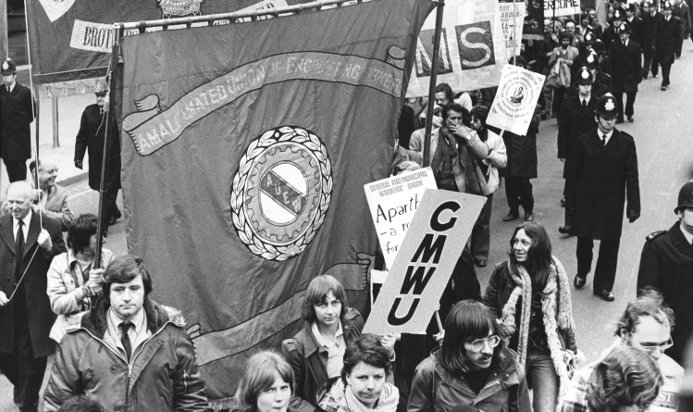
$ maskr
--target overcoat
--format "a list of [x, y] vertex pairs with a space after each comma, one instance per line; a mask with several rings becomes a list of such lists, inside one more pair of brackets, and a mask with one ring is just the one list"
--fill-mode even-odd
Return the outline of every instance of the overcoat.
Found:
[[21, 161], [31, 158], [31, 141], [30, 124], [33, 120], [35, 115], [34, 102], [30, 90], [26, 87], [18, 83], [16, 83], [10, 94], [4, 86], [0, 87], [0, 156], [6, 161]]
[[559, 116], [559, 128], [557, 141], [558, 151], [558, 158], [564, 159], [568, 156], [569, 150], [578, 135], [590, 131], [596, 127], [594, 111], [597, 106], [597, 97], [592, 95], [585, 108], [582, 105], [579, 95], [574, 95], [565, 100], [562, 106]]
[[503, 139], [506, 147], [507, 155], [507, 164], [505, 169], [501, 169], [503, 176], [510, 177], [518, 177], [537, 178], [537, 158], [536, 137], [538, 132], [539, 118], [535, 115], [529, 125], [528, 130], [525, 136], [517, 135], [507, 131], [503, 133]]
[[648, 286], [656, 288], [662, 292], [664, 302], [674, 311], [676, 320], [672, 334], [674, 344], [666, 353], [679, 363], [683, 364], [686, 343], [693, 330], [693, 248], [684, 236], [681, 230], [679, 220], [667, 231], [659, 231], [648, 236], [641, 255], [637, 285], [638, 290]]
[[[51, 251], [47, 251], [38, 245], [37, 239], [41, 229], [39, 216], [33, 212], [25, 245], [23, 258], [26, 275], [23, 282], [25, 289], [28, 323], [34, 357], [45, 357], [54, 352], [54, 343], [48, 336], [56, 317], [51, 308], [47, 292], [47, 272], [54, 256], [66, 251], [59, 223], [49, 217], [43, 216], [43, 226], [50, 235], [53, 246]], [[12, 215], [5, 215], [0, 218], [0, 287], [8, 298], [15, 288], [14, 270], [17, 258]], [[17, 350], [14, 346], [14, 308], [15, 304], [14, 299], [0, 310], [0, 353], [13, 353]], [[33, 261], [29, 265], [33, 252], [38, 248]]]
[[672, 16], [669, 21], [662, 19], [657, 27], [656, 38], [656, 55], [660, 64], [673, 64], [675, 60], [675, 53], [678, 42], [681, 37], [681, 29], [678, 17]]
[[655, 46], [656, 33], [658, 24], [664, 19], [663, 15], [657, 11], [654, 16], [649, 13], [643, 15], [642, 18], [643, 22], [642, 29], [642, 39], [643, 43], [640, 45], [643, 49], [645, 55], [651, 54]]
[[566, 164], [566, 207], [573, 208], [575, 213], [574, 228], [577, 236], [595, 239], [617, 239], [621, 236], [624, 212], [624, 205], [627, 198], [627, 209], [640, 214], [639, 182], [636, 149], [633, 137], [626, 133], [615, 129], [607, 145], [603, 147], [596, 127], [593, 131], [580, 135], [571, 149]]
[[633, 92], [638, 92], [638, 85], [642, 79], [641, 46], [636, 42], [629, 39], [627, 47], [619, 40], [613, 42], [609, 49], [609, 57], [612, 64], [612, 79], [613, 89], [617, 92], [622, 91]]
[[[86, 151], [88, 151], [89, 163], [89, 186], [94, 190], [99, 190], [103, 153], [103, 147], [105, 135], [105, 115], [100, 112], [100, 108], [96, 103], [85, 108], [81, 118], [80, 129], [76, 138], [75, 147], [75, 160], [82, 160]], [[120, 137], [117, 130], [116, 122], [112, 121], [109, 133], [110, 148], [106, 173], [106, 190], [115, 190], [120, 188]]]

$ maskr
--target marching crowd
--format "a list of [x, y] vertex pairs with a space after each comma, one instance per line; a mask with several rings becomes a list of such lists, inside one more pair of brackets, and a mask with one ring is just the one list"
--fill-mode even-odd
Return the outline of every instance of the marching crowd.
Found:
[[[430, 165], [439, 188], [485, 196], [487, 200], [442, 297], [439, 312], [444, 321], [442, 332], [432, 320], [428, 335], [362, 334], [365, 319], [348, 302], [344, 287], [330, 275], [317, 276], [309, 283], [302, 307], [303, 329], [274, 350], [261, 351], [250, 357], [236, 392], [237, 410], [262, 412], [527, 411], [693, 411], [693, 348], [686, 349], [693, 330], [693, 181], [682, 185], [674, 211], [679, 220], [668, 230], [651, 233], [643, 248], [638, 277], [638, 292], [617, 321], [612, 341], [595, 362], [584, 366], [572, 312], [571, 290], [584, 288], [592, 265], [594, 240], [601, 241], [592, 283], [594, 295], [611, 302], [624, 215], [632, 224], [641, 214], [636, 146], [633, 137], [615, 127], [618, 123], [634, 121], [638, 83], [662, 73], [661, 91], [669, 89], [671, 65], [681, 56], [682, 42], [691, 32], [689, 6], [681, 0], [673, 2], [609, 3], [607, 23], [599, 24], [594, 10], [586, 10], [577, 23], [569, 18], [545, 22], [545, 40], [524, 41], [522, 55], [513, 57], [512, 63], [547, 75], [547, 82], [527, 132], [522, 136], [499, 130], [486, 122], [495, 89], [455, 93], [448, 84], [437, 85], [432, 119], [414, 118], [412, 109], [404, 110], [399, 129], [399, 146], [393, 166], [395, 173]], [[29, 126], [35, 114], [29, 90], [16, 82], [16, 66], [9, 60], [2, 63], [3, 86], [0, 90], [0, 151], [11, 181], [0, 221], [0, 371], [13, 385], [14, 402], [21, 411], [203, 411], [209, 408], [193, 345], [180, 312], [150, 299], [154, 284], [142, 259], [131, 255], [114, 256], [107, 248], [97, 257], [97, 216], [71, 214], [64, 189], [54, 183], [58, 168], [50, 162], [32, 162], [30, 169], [38, 175], [38, 188], [26, 180], [26, 162], [30, 157]], [[558, 232], [577, 237], [577, 273], [572, 277], [553, 253], [548, 231], [534, 220], [533, 178], [537, 177], [536, 137], [541, 121], [554, 117], [558, 120], [557, 157], [563, 162], [565, 222]], [[504, 222], [523, 219], [508, 241], [508, 259], [496, 264], [483, 294], [474, 268], [488, 266], [492, 199], [504, 180], [508, 209]], [[97, 91], [97, 103], [84, 110], [74, 162], [81, 169], [84, 152], [89, 150], [90, 187], [99, 188], [104, 126], [104, 91]], [[105, 228], [121, 217], [115, 201], [119, 185], [117, 175], [105, 184]], [[424, 160], [425, 129], [413, 126], [432, 122], [429, 158]]]

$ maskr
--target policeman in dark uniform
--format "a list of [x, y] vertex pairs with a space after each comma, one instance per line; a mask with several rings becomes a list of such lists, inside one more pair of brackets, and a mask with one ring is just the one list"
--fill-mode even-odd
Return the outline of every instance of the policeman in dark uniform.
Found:
[[[618, 112], [617, 123], [623, 123], [624, 111], [629, 122], [633, 122], [634, 110], [634, 104], [638, 90], [638, 85], [641, 81], [641, 48], [638, 43], [630, 39], [630, 26], [626, 23], [621, 23], [619, 30], [620, 38], [612, 43], [609, 49], [609, 55], [612, 63], [613, 71], [613, 93], [616, 97]], [[626, 103], [624, 108], [623, 99], [624, 92], [626, 95]]]
[[648, 286], [656, 288], [662, 292], [664, 302], [675, 311], [676, 321], [672, 332], [673, 346], [665, 352], [677, 362], [681, 364], [683, 360], [683, 352], [688, 338], [693, 332], [693, 180], [683, 185], [679, 193], [677, 206], [674, 210], [680, 219], [668, 230], [655, 231], [648, 236], [642, 252], [637, 284], [638, 290]]

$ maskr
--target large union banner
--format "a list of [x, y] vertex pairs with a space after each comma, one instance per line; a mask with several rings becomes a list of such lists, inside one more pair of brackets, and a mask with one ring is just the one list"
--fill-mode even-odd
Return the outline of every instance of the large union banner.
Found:
[[300, 308], [308, 282], [317, 275], [329, 273], [343, 282], [355, 306], [366, 309], [368, 276], [378, 244], [363, 190], [363, 184], [388, 176], [395, 130], [419, 29], [433, 5], [429, 0], [376, 0], [368, 2], [247, 23], [148, 33], [122, 38], [122, 106], [121, 110], [122, 174], [129, 251], [142, 256], [154, 276], [154, 299], [184, 310], [210, 396], [218, 400], [232, 395], [246, 359], [259, 348], [275, 347], [300, 328]]

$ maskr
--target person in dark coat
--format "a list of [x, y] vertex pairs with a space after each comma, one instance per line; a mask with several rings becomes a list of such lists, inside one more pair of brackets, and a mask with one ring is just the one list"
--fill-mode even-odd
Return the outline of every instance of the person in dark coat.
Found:
[[670, 84], [670, 78], [671, 66], [675, 60], [676, 48], [681, 37], [679, 20], [673, 14], [671, 3], [667, 1], [663, 7], [664, 18], [660, 21], [657, 27], [655, 44], [657, 59], [662, 68], [662, 77], [661, 90], [665, 92]]
[[10, 183], [7, 192], [8, 213], [0, 217], [0, 307], [0, 370], [14, 387], [14, 400], [20, 411], [37, 411], [39, 391], [45, 371], [47, 357], [54, 352], [54, 342], [48, 337], [56, 317], [51, 308], [47, 293], [47, 272], [53, 257], [66, 251], [59, 222], [45, 216], [41, 219], [31, 208], [32, 188], [27, 181]]
[[[76, 137], [74, 163], [78, 169], [82, 169], [84, 153], [88, 151], [89, 163], [89, 187], [96, 191], [100, 190], [101, 175], [103, 152], [103, 147], [105, 136], [105, 124], [108, 107], [106, 101], [107, 91], [104, 86], [100, 86], [95, 93], [97, 103], [86, 107], [81, 118], [80, 129]], [[120, 141], [115, 116], [111, 115], [110, 119], [112, 123], [109, 132], [109, 146], [107, 168], [105, 175], [106, 184], [103, 199], [102, 227], [107, 228], [118, 220], [122, 215], [116, 203], [118, 191], [121, 187], [120, 176]]]
[[642, 11], [643, 29], [642, 36], [643, 66], [642, 73], [643, 79], [647, 79], [650, 72], [651, 71], [653, 77], [656, 78], [658, 74], [658, 64], [655, 52], [655, 39], [657, 28], [663, 17], [649, 1], [643, 2]]
[[[564, 103], [561, 110], [559, 118], [559, 128], [557, 140], [558, 148], [558, 157], [560, 161], [564, 162], [577, 136], [592, 130], [596, 125], [594, 114], [597, 104], [597, 98], [592, 96], [593, 78], [591, 73], [587, 67], [583, 66], [577, 76], [578, 94], [570, 97]], [[568, 212], [570, 211], [567, 207], [565, 210], [565, 225], [559, 228], [559, 233], [572, 235], [572, 215]], [[563, 177], [566, 177], [564, 169]]]
[[619, 40], [620, 36], [619, 37], [621, 24], [625, 20], [625, 15], [621, 9], [616, 9], [610, 24], [604, 31], [602, 35], [601, 39], [605, 45], [606, 49], [609, 50], [611, 43]]
[[527, 132], [524, 136], [505, 131], [502, 136], [507, 150], [507, 165], [504, 170], [506, 196], [509, 208], [508, 214], [504, 217], [503, 221], [511, 221], [519, 218], [519, 206], [523, 208], [525, 221], [534, 221], [533, 209], [534, 205], [533, 189], [530, 179], [537, 177], [537, 160], [536, 137], [539, 129], [540, 111], [536, 110]]
[[636, 15], [636, 3], [632, 3], [627, 6], [625, 11], [626, 17], [625, 22], [629, 25], [631, 32], [630, 38], [642, 46], [643, 42], [643, 23], [641, 18]]
[[571, 149], [566, 164], [566, 207], [571, 208], [574, 214], [574, 230], [578, 238], [576, 254], [578, 263], [577, 274], [574, 280], [575, 287], [579, 289], [585, 285], [587, 274], [591, 271], [593, 239], [601, 240], [593, 284], [593, 293], [606, 301], [614, 301], [612, 290], [615, 279], [622, 226], [624, 206], [627, 197], [627, 216], [631, 224], [640, 217], [640, 199], [636, 149], [633, 137], [615, 128], [617, 113], [615, 97], [610, 94], [606, 94], [599, 99], [595, 116], [597, 128], [578, 137]]
[[31, 138], [30, 125], [35, 116], [35, 104], [30, 89], [16, 82], [17, 72], [16, 66], [13, 60], [7, 59], [2, 64], [0, 68], [3, 80], [3, 85], [0, 89], [0, 156], [4, 161], [10, 182], [25, 180], [27, 176], [26, 160], [31, 157]]
[[683, 40], [688, 38], [690, 34], [691, 30], [691, 22], [690, 9], [687, 3], [682, 0], [675, 0], [672, 8], [674, 16], [679, 19], [680, 31], [681, 35], [678, 42], [676, 46], [676, 57], [677, 59], [681, 57], [682, 48]]
[[676, 321], [672, 332], [673, 346], [667, 350], [667, 354], [678, 363], [683, 364], [683, 353], [687, 339], [693, 332], [693, 180], [684, 184], [679, 191], [677, 206], [674, 210], [679, 219], [667, 230], [656, 231], [648, 235], [642, 251], [638, 276], [637, 286], [638, 292], [646, 287], [653, 287], [661, 291], [665, 304], [674, 310]]
[[615, 95], [617, 104], [617, 123], [622, 123], [624, 118], [623, 94], [626, 93], [626, 98], [625, 115], [629, 122], [633, 122], [634, 110], [634, 104], [638, 89], [638, 85], [642, 79], [641, 74], [642, 69], [641, 64], [641, 49], [639, 44], [630, 39], [630, 26], [626, 23], [622, 23], [619, 29], [620, 39], [612, 43], [609, 50], [609, 54], [613, 69], [613, 94]]

